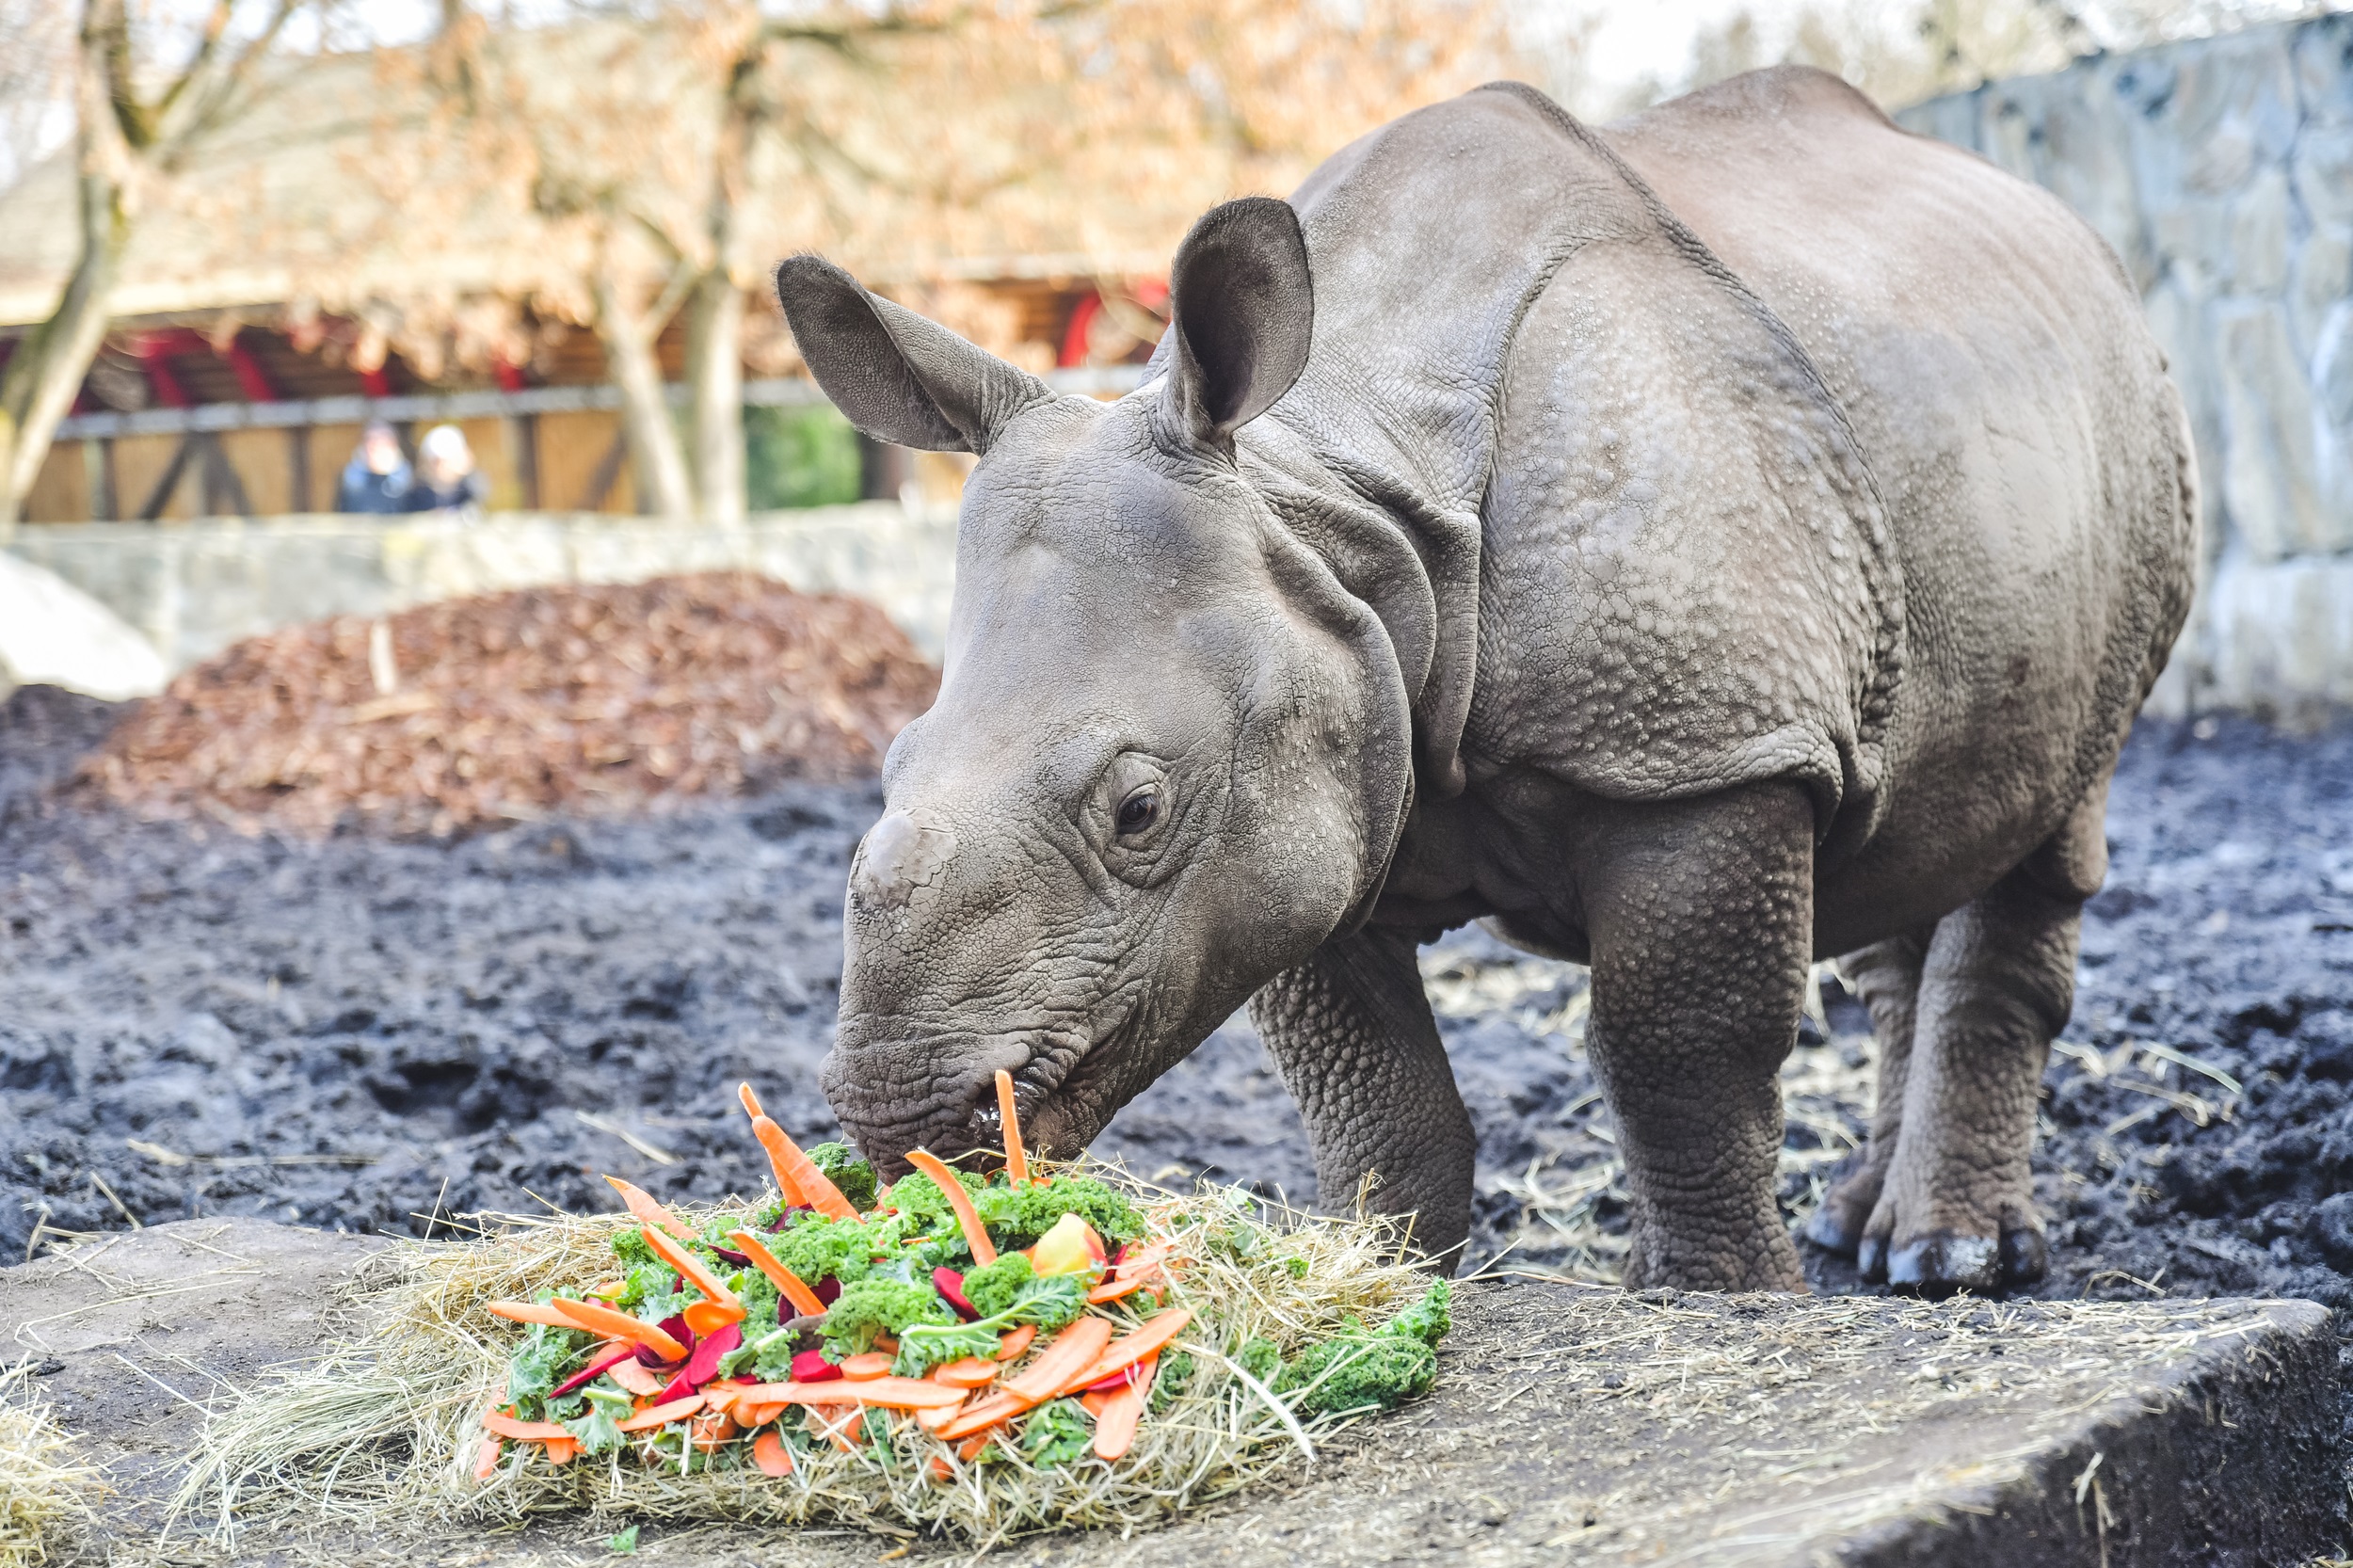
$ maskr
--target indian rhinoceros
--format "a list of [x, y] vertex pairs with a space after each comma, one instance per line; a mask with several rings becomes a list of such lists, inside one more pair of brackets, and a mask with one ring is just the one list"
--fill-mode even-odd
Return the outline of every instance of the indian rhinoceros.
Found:
[[1775, 1202], [1779, 1066], [1793, 1045], [1812, 961], [1839, 954], [1879, 1032], [1881, 1092], [1866, 1153], [1810, 1222], [1810, 1236], [1894, 1282], [1930, 1290], [2031, 1281], [2046, 1261], [2027, 1164], [2041, 1071], [2070, 1010], [2080, 906], [2104, 879], [2104, 797], [2123, 738], [2186, 614], [2196, 486], [2182, 407], [2121, 264], [2056, 199], [1956, 149], [1904, 133], [1833, 76], [1784, 68], [1745, 76], [1594, 132], [1529, 87], [1500, 83], [1407, 115], [1337, 152], [1290, 198], [1219, 205], [1184, 240], [1170, 273], [1172, 321], [1139, 389], [1111, 403], [1063, 394], [808, 255], [778, 265], [779, 300], [813, 376], [859, 429], [885, 442], [979, 454], [963, 497], [941, 694], [889, 748], [882, 816], [851, 868], [839, 1034], [823, 1083], [845, 1127], [888, 1173], [916, 1145], [949, 1154], [992, 1141], [992, 1074], [1011, 1070], [1032, 1143], [1070, 1155], [1244, 1001], [1305, 1116], [1323, 1199], [1406, 1213], [1441, 1260], [1467, 1237], [1475, 1141], [1417, 971], [1417, 945], [1472, 920], [1527, 950], [1592, 965], [1589, 1037], [1633, 1193], [1629, 1285], [1801, 1289], [1799, 1254]]

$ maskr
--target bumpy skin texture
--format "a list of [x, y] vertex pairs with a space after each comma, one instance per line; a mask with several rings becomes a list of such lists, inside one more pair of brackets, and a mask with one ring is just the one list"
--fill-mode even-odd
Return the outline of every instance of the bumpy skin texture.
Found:
[[889, 1173], [918, 1143], [946, 1154], [990, 1142], [991, 1072], [1014, 1071], [1033, 1143], [1070, 1153], [1249, 996], [1314, 1138], [1323, 1201], [1412, 1208], [1423, 1245], [1447, 1256], [1465, 1234], [1472, 1144], [1412, 966], [1415, 942], [1465, 920], [1594, 968], [1593, 1042], [1636, 1193], [1632, 1279], [1682, 1287], [1796, 1288], [1796, 1256], [1772, 1203], [1776, 1065], [1791, 1043], [1808, 960], [1847, 952], [1888, 1049], [1871, 1152], [1811, 1232], [1919, 1289], [1984, 1287], [2037, 1271], [2041, 1237], [2025, 1180], [2037, 1074], [2068, 1006], [2077, 906], [2099, 885], [2105, 780], [2187, 610], [2196, 505], [2182, 410], [2115, 258], [2055, 200], [1961, 152], [1902, 133], [1834, 78], [1788, 68], [1742, 77], [1595, 134], [1529, 89], [1506, 83], [1415, 113], [1341, 151], [1286, 203], [1231, 202], [1202, 219], [1171, 267], [1174, 321], [1144, 388], [1109, 406], [1063, 397], [807, 257], [780, 265], [777, 291], [814, 375], [870, 435], [983, 455], [966, 495], [942, 696], [890, 751], [886, 813], [852, 869], [840, 1030], [825, 1085], [847, 1128]]

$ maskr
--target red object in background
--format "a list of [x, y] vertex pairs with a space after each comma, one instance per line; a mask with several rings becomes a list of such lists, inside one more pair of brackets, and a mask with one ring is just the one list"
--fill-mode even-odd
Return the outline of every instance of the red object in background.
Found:
[[195, 333], [179, 329], [168, 332], [143, 334], [134, 340], [133, 350], [139, 360], [152, 393], [159, 405], [181, 409], [190, 407], [192, 402], [185, 389], [170, 367], [169, 357], [180, 348], [183, 336], [201, 342]]
[[376, 368], [358, 371], [363, 389], [367, 395], [379, 398], [392, 396], [392, 389], [383, 367], [379, 365]]
[[1091, 291], [1079, 301], [1068, 321], [1057, 357], [1057, 368], [1073, 368], [1086, 363], [1088, 339], [1093, 323], [1103, 308], [1099, 293]]
[[250, 402], [272, 402], [280, 400], [282, 394], [241, 336], [232, 339], [224, 353], [236, 376], [242, 392]]
[[494, 360], [493, 368], [496, 383], [502, 391], [512, 392], [523, 390], [526, 384], [522, 369], [502, 359]]

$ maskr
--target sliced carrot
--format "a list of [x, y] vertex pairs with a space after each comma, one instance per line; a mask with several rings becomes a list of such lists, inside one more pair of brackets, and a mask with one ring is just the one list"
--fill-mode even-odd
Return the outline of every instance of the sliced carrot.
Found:
[[552, 1465], [560, 1466], [568, 1464], [578, 1456], [580, 1450], [578, 1440], [568, 1435], [564, 1440], [546, 1440], [544, 1444], [546, 1455]]
[[732, 1307], [706, 1299], [689, 1304], [680, 1314], [687, 1326], [698, 1338], [706, 1336], [729, 1324], [743, 1321], [745, 1314], [740, 1304]]
[[1096, 1424], [1093, 1446], [1095, 1454], [1105, 1462], [1113, 1462], [1124, 1456], [1132, 1445], [1146, 1400], [1146, 1387], [1131, 1384], [1125, 1388], [1103, 1397], [1103, 1403], [1096, 1413]]
[[1000, 1368], [996, 1362], [979, 1357], [966, 1357], [936, 1368], [929, 1374], [932, 1380], [951, 1386], [969, 1389], [985, 1385], [994, 1381]]
[[776, 1430], [761, 1432], [753, 1442], [751, 1451], [755, 1465], [764, 1474], [774, 1478], [780, 1478], [792, 1474], [794, 1466], [790, 1451]]
[[688, 1423], [688, 1439], [698, 1451], [712, 1452], [734, 1438], [739, 1432], [739, 1426], [726, 1412], [707, 1410], [691, 1417]]
[[[773, 1119], [756, 1111], [753, 1114], [753, 1130], [769, 1157], [781, 1192], [796, 1203], [811, 1207], [832, 1219], [856, 1219], [857, 1213], [828, 1177], [808, 1158]], [[747, 1099], [747, 1108], [758, 1101]]]
[[731, 1289], [685, 1248], [670, 1238], [649, 1228], [646, 1235], [649, 1247], [710, 1301], [736, 1311], [738, 1321], [744, 1315], [742, 1304]]
[[645, 1225], [649, 1235], [657, 1231], [665, 1232], [680, 1240], [693, 1240], [694, 1233], [685, 1227], [656, 1200], [637, 1187], [619, 1178], [608, 1176], [604, 1178], [618, 1192], [630, 1212]]
[[960, 1403], [916, 1411], [915, 1417], [917, 1424], [924, 1431], [936, 1433], [958, 1415], [962, 1407]]
[[1009, 1181], [1017, 1188], [1029, 1182], [1028, 1163], [1018, 1122], [1014, 1083], [1010, 1072], [1000, 1069], [995, 1073], [995, 1084], [1000, 1114]]
[[486, 1432], [480, 1441], [472, 1475], [477, 1481], [488, 1481], [495, 1474], [503, 1452], [503, 1441], [497, 1434]]
[[621, 1432], [635, 1432], [655, 1429], [704, 1410], [707, 1401], [701, 1394], [694, 1394], [640, 1411], [615, 1424]]
[[993, 1431], [985, 1431], [968, 1437], [960, 1443], [956, 1450], [958, 1458], [968, 1463], [976, 1460], [988, 1444], [995, 1439], [997, 1433]]
[[1088, 1291], [1084, 1299], [1091, 1304], [1105, 1304], [1121, 1300], [1144, 1288], [1154, 1281], [1153, 1271], [1146, 1270], [1128, 1278], [1108, 1281]]
[[1016, 1360], [1028, 1351], [1038, 1334], [1034, 1324], [1022, 1324], [1001, 1336], [996, 1358], [1000, 1363]]
[[558, 1309], [569, 1321], [569, 1325], [612, 1337], [628, 1339], [647, 1347], [667, 1361], [684, 1358], [689, 1350], [657, 1325], [648, 1324], [625, 1313], [598, 1304], [566, 1301], [560, 1298], [549, 1304]]
[[946, 1482], [952, 1478], [954, 1471], [952, 1464], [943, 1455], [935, 1454], [929, 1461], [926, 1467], [927, 1476], [936, 1482]]
[[[787, 1205], [792, 1207], [810, 1207], [809, 1202], [792, 1177], [788, 1161], [776, 1158], [775, 1149], [762, 1138], [763, 1147], [769, 1147], [772, 1167], [780, 1195]], [[766, 1119], [763, 1107], [748, 1081], [739, 1083], [739, 1099], [753, 1123], [757, 1136], [760, 1121]]]
[[799, 1316], [823, 1316], [826, 1307], [811, 1288], [791, 1270], [780, 1262], [760, 1240], [744, 1229], [730, 1232], [730, 1240], [778, 1289]]
[[1099, 1416], [1104, 1405], [1111, 1396], [1105, 1393], [1089, 1392], [1080, 1397], [1079, 1402], [1090, 1416]]
[[791, 1382], [752, 1385], [740, 1396], [743, 1401], [757, 1403], [774, 1402], [810, 1405], [862, 1404], [914, 1410], [962, 1403], [964, 1391], [921, 1380], [887, 1376], [856, 1381], [845, 1379], [813, 1384]]
[[939, 1436], [952, 1440], [1011, 1418], [1061, 1394], [1078, 1373], [1095, 1363], [1109, 1342], [1112, 1330], [1108, 1319], [1082, 1317], [1064, 1330], [1031, 1367], [1007, 1384], [1002, 1390], [968, 1407], [956, 1420], [942, 1428]]
[[1160, 1312], [1134, 1331], [1105, 1346], [1097, 1357], [1074, 1376], [1074, 1382], [1048, 1397], [1087, 1386], [1129, 1368], [1157, 1353], [1193, 1320], [1191, 1309], [1178, 1308]]
[[805, 1410], [804, 1423], [809, 1432], [831, 1442], [843, 1452], [856, 1452], [856, 1446], [846, 1434], [848, 1428], [863, 1421], [863, 1411], [855, 1407], [846, 1415], [838, 1418], [828, 1418], [814, 1407]]
[[840, 1364], [843, 1378], [865, 1381], [880, 1378], [888, 1374], [894, 1360], [893, 1356], [877, 1352], [870, 1352], [847, 1357]]
[[789, 1406], [776, 1402], [758, 1402], [739, 1398], [733, 1407], [733, 1412], [740, 1425], [747, 1429], [757, 1428], [776, 1420]]
[[569, 1431], [557, 1423], [526, 1421], [503, 1414], [494, 1407], [485, 1413], [482, 1424], [487, 1431], [503, 1437], [524, 1441], [560, 1440], [571, 1438]]
[[571, 1329], [580, 1328], [577, 1320], [552, 1304], [544, 1304], [506, 1301], [493, 1301], [486, 1304], [486, 1309], [492, 1314], [514, 1321]]
[[606, 1369], [605, 1375], [618, 1386], [632, 1394], [643, 1397], [657, 1394], [667, 1385], [669, 1379], [632, 1359], [617, 1363]]
[[906, 1158], [910, 1164], [932, 1179], [942, 1192], [954, 1212], [965, 1238], [978, 1266], [985, 1267], [997, 1261], [998, 1254], [961, 1183], [943, 1162], [926, 1150], [908, 1151]]

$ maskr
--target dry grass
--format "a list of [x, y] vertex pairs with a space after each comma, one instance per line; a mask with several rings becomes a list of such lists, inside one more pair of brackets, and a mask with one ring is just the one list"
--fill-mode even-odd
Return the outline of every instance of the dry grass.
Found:
[[45, 1403], [11, 1388], [26, 1368], [0, 1369], [0, 1568], [38, 1568], [90, 1524], [99, 1485], [95, 1469], [75, 1461], [71, 1439], [56, 1423]]
[[[741, 1468], [676, 1473], [621, 1453], [557, 1468], [514, 1452], [487, 1485], [469, 1475], [483, 1410], [503, 1396], [508, 1359], [522, 1331], [481, 1310], [484, 1303], [548, 1288], [577, 1292], [612, 1272], [611, 1236], [632, 1224], [625, 1216], [477, 1217], [481, 1240], [405, 1244], [371, 1261], [349, 1287], [341, 1338], [324, 1359], [252, 1394], [211, 1421], [172, 1512], [226, 1543], [235, 1526], [263, 1521], [369, 1528], [432, 1521], [505, 1523], [565, 1509], [617, 1519], [845, 1526], [896, 1534], [933, 1533], [985, 1543], [1059, 1527], [1142, 1528], [1248, 1484], [1345, 1421], [1301, 1419], [1237, 1363], [1249, 1341], [1267, 1339], [1289, 1354], [1356, 1320], [1377, 1324], [1417, 1299], [1429, 1285], [1386, 1223], [1310, 1218], [1211, 1186], [1180, 1196], [1094, 1166], [1088, 1173], [1125, 1182], [1186, 1264], [1176, 1276], [1168, 1304], [1192, 1308], [1195, 1321], [1173, 1348], [1196, 1359], [1192, 1382], [1143, 1426], [1130, 1454], [1112, 1465], [1089, 1457], [1042, 1472], [1016, 1453], [970, 1464], [905, 1418], [849, 1453], [828, 1447], [798, 1457], [795, 1473], [776, 1480]], [[928, 1464], [944, 1455], [952, 1468], [946, 1481], [926, 1479]], [[678, 1205], [680, 1216], [699, 1224], [699, 1211]]]

